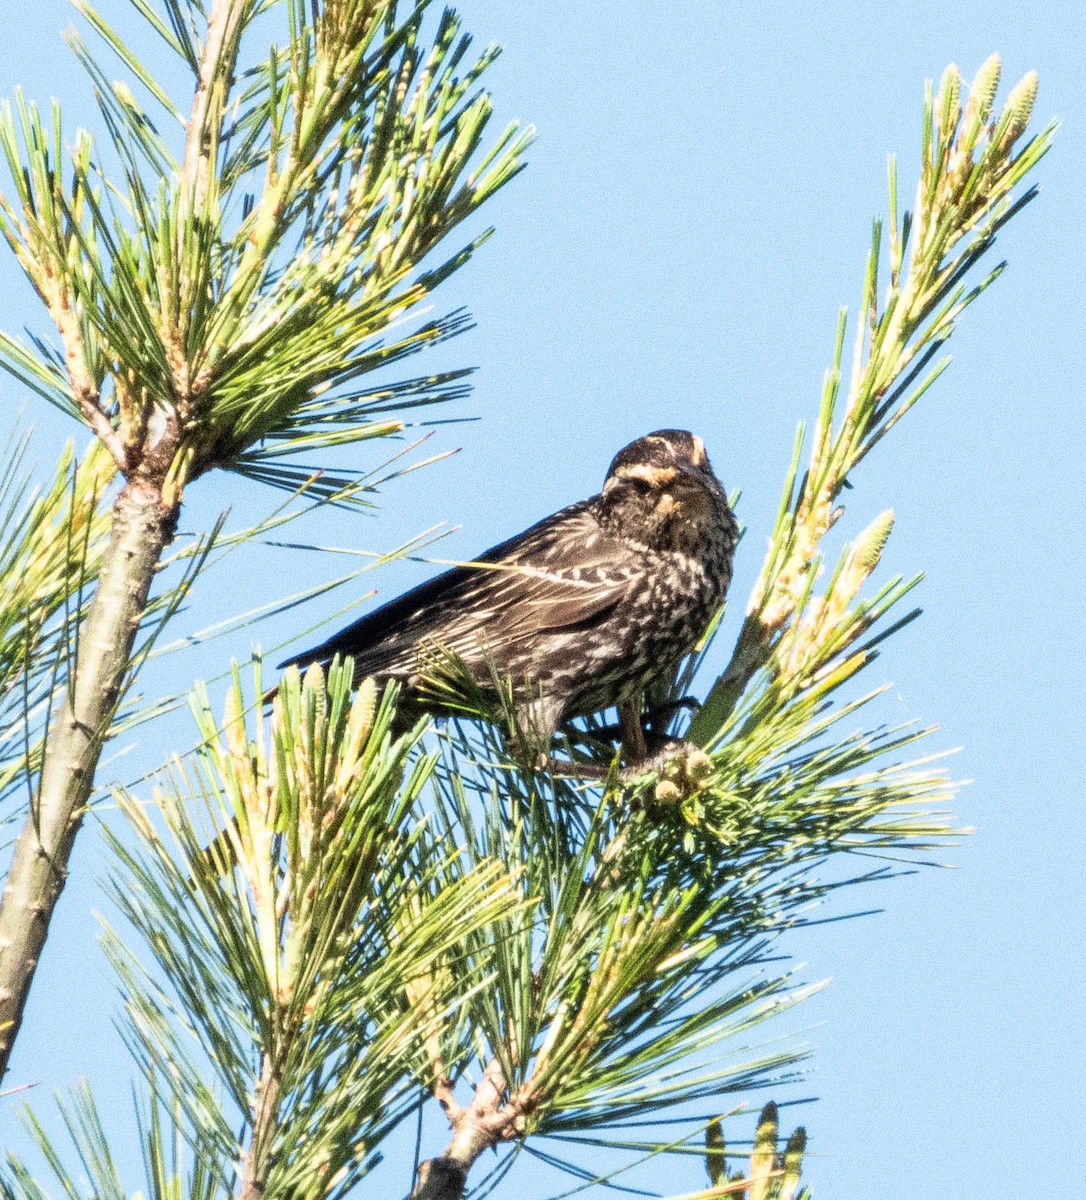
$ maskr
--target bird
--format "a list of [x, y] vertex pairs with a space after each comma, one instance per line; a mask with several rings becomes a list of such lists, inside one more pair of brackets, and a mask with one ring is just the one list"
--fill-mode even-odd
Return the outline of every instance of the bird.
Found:
[[624, 742], [634, 760], [645, 755], [640, 709], [644, 688], [674, 668], [695, 646], [723, 605], [731, 577], [739, 527], [700, 437], [682, 429], [660, 429], [637, 439], [615, 454], [599, 493], [560, 510], [468, 563], [448, 570], [359, 619], [320, 644], [288, 658], [280, 667], [328, 666], [336, 656], [353, 658], [355, 685], [366, 677], [395, 681], [427, 712], [443, 711], [426, 683], [443, 657], [459, 664], [485, 693], [494, 691], [496, 678], [508, 679], [518, 726], [547, 747], [558, 727], [571, 720], [618, 706]]

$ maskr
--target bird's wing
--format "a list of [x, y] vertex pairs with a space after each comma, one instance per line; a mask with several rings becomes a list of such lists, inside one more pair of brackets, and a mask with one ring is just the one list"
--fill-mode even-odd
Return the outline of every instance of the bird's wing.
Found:
[[479, 557], [476, 565], [453, 568], [360, 619], [320, 645], [294, 657], [281, 665], [327, 663], [336, 654], [353, 656], [359, 674], [408, 675], [417, 669], [419, 646], [440, 647], [472, 664], [492, 656], [498, 667], [524, 641], [547, 631], [586, 629], [612, 612], [634, 585], [629, 574], [615, 569], [614, 562], [622, 557], [614, 540], [600, 527], [591, 512], [592, 500], [569, 507]]

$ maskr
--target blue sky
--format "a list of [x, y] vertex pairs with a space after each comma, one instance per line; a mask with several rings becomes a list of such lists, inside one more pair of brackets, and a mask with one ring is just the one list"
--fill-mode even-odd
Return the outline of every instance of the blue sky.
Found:
[[[1039, 168], [1042, 195], [999, 239], [1010, 268], [960, 324], [951, 369], [854, 477], [846, 522], [853, 533], [886, 506], [898, 514], [884, 573], [928, 573], [918, 596], [926, 614], [886, 648], [873, 681], [891, 683], [885, 719], [938, 722], [934, 745], [963, 748], [950, 769], [969, 783], [955, 810], [977, 833], [943, 856], [955, 869], [924, 871], [854, 897], [881, 914], [807, 930], [789, 944], [807, 979], [832, 983], [782, 1021], [777, 1034], [808, 1041], [813, 1051], [805, 1084], [778, 1098], [819, 1097], [784, 1117], [810, 1130], [807, 1176], [820, 1200], [902, 1195], [944, 1200], [1071, 1194], [1084, 1172], [1086, 1033], [1086, 820], [1083, 813], [1084, 453], [1083, 198], [1086, 194], [1086, 10], [1079, 3], [916, 3], [744, 6], [692, 0], [666, 8], [646, 3], [520, 5], [464, 0], [466, 27], [507, 49], [490, 76], [500, 123], [514, 116], [539, 128], [528, 171], [488, 208], [498, 232], [442, 299], [471, 308], [478, 328], [441, 350], [443, 362], [477, 366], [474, 395], [453, 414], [479, 420], [437, 427], [430, 446], [462, 452], [387, 489], [379, 517], [310, 534], [314, 539], [383, 550], [441, 521], [462, 527], [436, 553], [464, 558], [598, 488], [611, 455], [634, 436], [665, 425], [698, 431], [728, 488], [741, 488], [745, 525], [722, 656], [758, 569], [798, 420], [814, 417], [839, 305], [856, 306], [872, 214], [885, 210], [885, 155], [896, 150], [905, 197], [915, 177], [924, 80], [955, 60], [968, 78], [993, 49], [1002, 53], [1008, 85], [1033, 67], [1041, 74], [1036, 116], [1062, 118], [1055, 149]], [[41, 1080], [41, 1094], [86, 1073], [123, 1099], [126, 1067], [110, 1036], [110, 977], [92, 939], [101, 848], [88, 825], [39, 979], [11, 1081]], [[70, 17], [60, 0], [41, 0], [6, 13], [0, 95], [20, 81], [35, 98], [61, 97], [73, 126], [86, 110], [86, 91], [58, 34]], [[216, 595], [224, 613], [290, 593], [299, 573], [330, 576], [354, 563], [267, 551]], [[178, 660], [166, 687], [220, 671], [225, 654], [247, 655], [253, 637], [247, 633]], [[7, 259], [0, 289], [0, 322], [12, 331], [41, 321]], [[193, 498], [184, 526], [197, 529], [222, 505], [259, 503], [228, 479]], [[374, 578], [383, 599], [424, 577], [426, 568], [401, 562]], [[257, 632], [265, 645], [287, 641], [304, 620], [295, 614]], [[141, 746], [115, 767], [119, 776], [160, 759], [161, 746]], [[673, 1191], [703, 1185], [694, 1167], [662, 1178]], [[13, 415], [24, 401], [12, 381], [0, 381], [0, 399]], [[62, 428], [46, 414], [37, 445], [44, 455]], [[87, 977], [100, 1004], [68, 993]]]

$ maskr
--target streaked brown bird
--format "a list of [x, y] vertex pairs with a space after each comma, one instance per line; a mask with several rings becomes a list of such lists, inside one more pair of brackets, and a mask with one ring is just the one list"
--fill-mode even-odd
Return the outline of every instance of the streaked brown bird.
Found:
[[659, 430], [633, 442], [615, 455], [600, 493], [564, 509], [483, 554], [474, 565], [457, 566], [367, 615], [320, 644], [281, 665], [328, 664], [335, 654], [353, 656], [356, 678], [397, 679], [424, 709], [436, 710], [419, 691], [438, 657], [456, 656], [481, 687], [491, 689], [495, 672], [511, 680], [519, 724], [547, 744], [561, 722], [618, 705], [625, 739], [635, 719], [634, 743], [638, 742], [640, 695], [647, 684], [672, 669], [693, 648], [722, 604], [729, 584], [738, 529], [723, 488], [713, 472], [701, 439], [684, 430]]

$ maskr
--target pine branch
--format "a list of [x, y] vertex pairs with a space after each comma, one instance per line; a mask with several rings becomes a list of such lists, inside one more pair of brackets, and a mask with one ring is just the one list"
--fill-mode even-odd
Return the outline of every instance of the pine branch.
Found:
[[[900, 760], [926, 729], [872, 727], [842, 736], [839, 723], [867, 708], [878, 691], [841, 703], [839, 691], [873, 660], [879, 644], [916, 614], [897, 615], [916, 580], [893, 579], [869, 597], [862, 594], [885, 549], [894, 515], [884, 512], [846, 548], [820, 588], [822, 540], [841, 515], [839, 498], [852, 470], [937, 377], [930, 361], [961, 313], [998, 272], [970, 287], [965, 277], [1021, 203], [1012, 193], [1048, 145], [1051, 129], [1011, 155], [1027, 124], [1034, 89], [1031, 75], [1013, 91], [1000, 119], [989, 124], [996, 67], [989, 61], [975, 84], [970, 108], [956, 109], [957, 70], [948, 71], [939, 101], [928, 98], [924, 165], [915, 220], [907, 216], [891, 241], [891, 278], [884, 308], [877, 305], [879, 226], [869, 258], [857, 354], [843, 413], [838, 411], [844, 320], [812, 439], [810, 466], [800, 475], [801, 432], [787, 477], [772, 545], [729, 668], [714, 687], [687, 735], [703, 746], [629, 786], [612, 779], [601, 797], [560, 778], [524, 777], [495, 736], [451, 738], [437, 796], [444, 822], [474, 855], [499, 857], [533, 904], [474, 944], [471, 953], [494, 974], [494, 986], [471, 1003], [474, 1028], [449, 1031], [440, 1055], [456, 1059], [461, 1038], [483, 1074], [470, 1104], [453, 1104], [439, 1093], [454, 1136], [444, 1154], [422, 1165], [415, 1198], [459, 1196], [481, 1148], [647, 1120], [671, 1104], [694, 1104], [725, 1089], [763, 1083], [791, 1061], [786, 1052], [730, 1067], [718, 1055], [728, 1040], [799, 997], [786, 976], [745, 976], [768, 958], [775, 939], [831, 891], [879, 872], [821, 882], [816, 871], [832, 855], [875, 852], [906, 860], [944, 842], [954, 832], [935, 810], [953, 791], [930, 759]], [[752, 1160], [750, 1175], [704, 1194], [795, 1194], [797, 1173], [764, 1150]]]
[[[971, 287], [965, 282], [970, 271], [992, 247], [997, 232], [1037, 193], [1034, 187], [1015, 197], [1015, 190], [1051, 146], [1054, 124], [1020, 147], [1036, 97], [1037, 77], [1032, 71], [1012, 90], [997, 121], [992, 115], [1001, 62], [995, 54], [980, 68], [964, 110], [960, 103], [961, 81], [957, 66], [948, 66], [936, 97], [928, 87], [924, 114], [922, 171], [914, 209], [898, 221], [896, 162], [889, 163], [890, 216], [889, 269], [884, 302], [878, 302], [883, 225], [876, 219], [868, 258], [850, 382], [842, 414], [839, 410], [846, 314], [840, 316], [832, 369], [828, 372], [811, 442], [809, 468], [798, 478], [805, 429], [800, 427], [767, 557], [749, 600], [745, 620], [728, 667], [714, 684], [688, 735], [703, 746], [717, 739], [748, 685], [763, 671], [782, 688], [805, 686], [813, 662], [789, 655], [786, 643], [800, 637], [809, 643], [826, 640], [812, 630], [811, 603], [838, 609], [838, 620], [816, 619], [827, 637], [837, 637], [853, 596], [877, 563], [893, 522], [887, 512], [856, 542], [853, 561], [838, 570], [841, 587], [814, 601], [812, 587], [822, 568], [819, 545], [844, 512], [839, 499], [857, 465], [929, 388], [949, 363], [946, 356], [923, 374], [952, 333], [958, 318], [1001, 273], [1002, 263]], [[870, 647], [845, 664], [841, 653], [836, 660], [850, 674], [868, 658]]]
[[[258, 717], [249, 731], [237, 672], [222, 724], [213, 721], [204, 696], [195, 703], [202, 744], [191, 767], [177, 767], [155, 799], [170, 839], [159, 834], [132, 797], [123, 804], [143, 835], [136, 851], [113, 843], [121, 861], [115, 898], [158, 963], [153, 974], [130, 939], [109, 931], [105, 941], [129, 995], [129, 1043], [159, 1093], [181, 1108], [183, 1126], [204, 1160], [225, 1180], [235, 1173], [239, 1194], [341, 1195], [368, 1172], [372, 1147], [415, 1106], [431, 1036], [482, 982], [471, 970], [440, 971], [462, 935], [492, 923], [519, 903], [498, 863], [480, 864], [440, 887], [433, 886], [456, 849], [447, 843], [439, 862], [419, 861], [423, 829], [416, 803], [434, 760], [411, 757], [422, 727], [393, 738], [394, 691], [379, 698], [371, 682], [350, 697], [350, 663], [329, 674], [289, 672], [278, 691], [270, 718]], [[208, 1045], [230, 1106], [201, 1082], [196, 1056]], [[239, 1116], [244, 1125], [241, 1167], [233, 1128]], [[264, 691], [258, 670], [253, 691]], [[216, 827], [222, 835], [205, 848]]]
[[19, 788], [26, 788], [40, 767], [43, 731], [58, 676], [73, 651], [78, 623], [85, 613], [84, 595], [99, 573], [108, 527], [108, 514], [102, 502], [114, 474], [105, 454], [93, 445], [78, 465], [69, 445], [62, 454], [51, 488], [33, 489], [24, 461], [28, 437], [12, 433], [0, 469], [0, 739], [0, 798], [7, 798]]
[[49, 921], [67, 879], [67, 862], [94, 785], [95, 771], [106, 731], [112, 722], [157, 563], [172, 536], [176, 517], [154, 489], [127, 485], [114, 503], [112, 528], [93, 602], [81, 633], [74, 677], [50, 728], [38, 791], [16, 846], [0, 906], [0, 1075], [6, 1068], [21, 1022], [31, 983], [48, 933]]
[[[163, 1179], [166, 1130], [200, 1165], [206, 1193], [338, 1197], [368, 1173], [383, 1138], [429, 1094], [449, 1123], [445, 1152], [422, 1163], [413, 1200], [459, 1199], [483, 1150], [522, 1147], [557, 1166], [560, 1160], [535, 1148], [544, 1137], [603, 1144], [606, 1132], [657, 1120], [666, 1109], [710, 1130], [724, 1094], [784, 1079], [803, 1051], [749, 1045], [760, 1024], [807, 994], [779, 964], [778, 939], [839, 888], [885, 877], [892, 867], [842, 868], [844, 853], [912, 862], [953, 835], [937, 808], [953, 792], [931, 756], [912, 757], [924, 729], [868, 723], [878, 690], [843, 700], [841, 692], [872, 660], [878, 644], [912, 617], [898, 614], [915, 581], [896, 579], [865, 595], [892, 528], [892, 513], [879, 516], [826, 571], [821, 548], [851, 471], [934, 379], [933, 357], [959, 314], [996, 274], [969, 288], [966, 276], [1025, 198], [1011, 195], [1049, 143], [1047, 131], [1012, 157], [1034, 100], [1028, 76], [998, 119], [991, 121], [996, 71], [987, 63], [963, 112], [955, 69], [927, 105], [923, 170], [915, 219], [892, 216], [888, 300], [878, 306], [880, 230], [872, 243], [853, 376], [840, 412], [843, 319], [804, 475], [796, 442], [772, 544], [732, 665], [692, 727], [702, 746], [639, 778], [585, 783], [520, 767], [495, 724], [439, 730], [441, 757], [415, 750], [421, 727], [397, 736], [394, 696], [365, 681], [351, 700], [351, 663], [285, 678], [269, 717], [247, 709], [238, 675], [221, 723], [198, 695], [199, 753], [174, 768], [149, 816], [131, 796], [121, 802], [142, 835], [135, 846], [115, 840], [114, 898], [133, 929], [105, 936], [128, 1000], [127, 1041], [149, 1082], [148, 1159]], [[402, 264], [430, 246], [434, 205], [452, 219], [489, 187], [484, 166], [458, 201], [441, 170], [478, 137], [478, 115], [453, 75], [465, 49], [447, 16], [425, 62], [418, 45], [422, 4], [398, 27], [391, 8], [340, 0], [314, 11], [299, 1], [291, 10], [303, 35], [259, 65], [223, 143], [223, 194], [244, 178], [262, 178], [235, 238], [223, 234], [224, 290], [192, 304], [185, 340], [192, 401], [207, 423], [179, 432], [167, 473], [176, 494], [216, 462], [235, 463], [262, 438], [307, 439], [322, 387], [351, 381], [380, 354], [358, 332], [386, 324], [393, 305], [424, 294], [433, 277], [408, 278]], [[728, 1178], [722, 1129], [707, 1151], [711, 1188], [689, 1195], [791, 1200], [799, 1194], [800, 1135], [779, 1152], [776, 1108], [765, 1108], [743, 1178]], [[326, 138], [352, 123], [358, 96], [347, 66], [362, 59], [378, 64], [380, 106], [361, 144]], [[103, 1138], [89, 1112], [73, 1136], [97, 1195], [115, 1191]], [[176, 19], [162, 36], [198, 70], [199, 48]], [[598, 764], [613, 755], [592, 720], [574, 732]], [[21, 1163], [8, 1162], [11, 1193], [41, 1200]], [[128, 328], [110, 313], [91, 326], [86, 346]], [[123, 430], [147, 430], [131, 387]], [[132, 316], [147, 297], [136, 289], [110, 303]], [[312, 376], [302, 361], [304, 321], [312, 322]], [[158, 369], [163, 338], [143, 345], [149, 373]], [[48, 1161], [70, 1195], [78, 1189], [54, 1152]], [[182, 1172], [177, 1168], [151, 1195], [176, 1195]], [[321, 291], [316, 246], [332, 266]], [[83, 299], [114, 286], [103, 272]], [[204, 216], [219, 211], [210, 176]], [[299, 182], [326, 202], [306, 207]], [[424, 204], [423, 178], [443, 180]], [[305, 84], [286, 101], [286, 77]], [[288, 262], [288, 230], [301, 248]], [[265, 694], [258, 669], [250, 695]]]
[[[243, 36], [269, 6], [255, 0], [167, 0], [167, 24], [145, 0], [132, 0], [134, 9], [192, 69], [194, 93], [180, 156], [175, 156], [126, 82], [114, 82], [76, 36], [75, 51], [96, 85], [99, 105], [122, 168], [122, 180], [110, 179], [85, 132], [66, 150], [57, 106], [49, 128], [20, 95], [0, 115], [0, 151], [7, 163], [10, 187], [0, 198], [0, 230], [57, 328], [61, 349], [40, 345], [38, 354], [9, 336], [0, 337], [0, 363], [86, 425], [109, 451], [126, 481], [114, 507], [110, 544], [67, 690], [48, 735], [40, 787], [19, 842], [0, 913], [0, 1076], [4, 1071], [74, 842], [126, 681], [143, 659], [133, 651], [156, 571], [173, 534], [187, 484], [218, 466], [293, 489], [307, 470], [280, 461], [300, 449], [317, 450], [399, 432], [404, 421], [334, 390], [464, 328], [462, 317], [428, 322], [384, 345], [382, 335], [470, 256], [478, 238], [439, 267], [421, 268], [431, 251], [518, 170], [528, 137], [507, 129], [489, 155], [479, 153], [491, 109], [487, 95], [468, 91], [495, 55], [489, 51], [460, 78], [455, 69], [467, 48], [454, 15], [444, 16], [425, 65], [419, 51], [425, 3], [346, 3], [290, 4], [289, 79], [280, 74], [276, 49], [255, 70], [256, 86], [238, 59]], [[136, 84], [171, 114], [177, 111], [119, 34], [84, 0], [82, 11]], [[398, 386], [413, 404], [447, 398], [449, 375]], [[264, 185], [247, 197], [261, 166]], [[341, 494], [350, 481], [336, 479], [329, 489]]]

